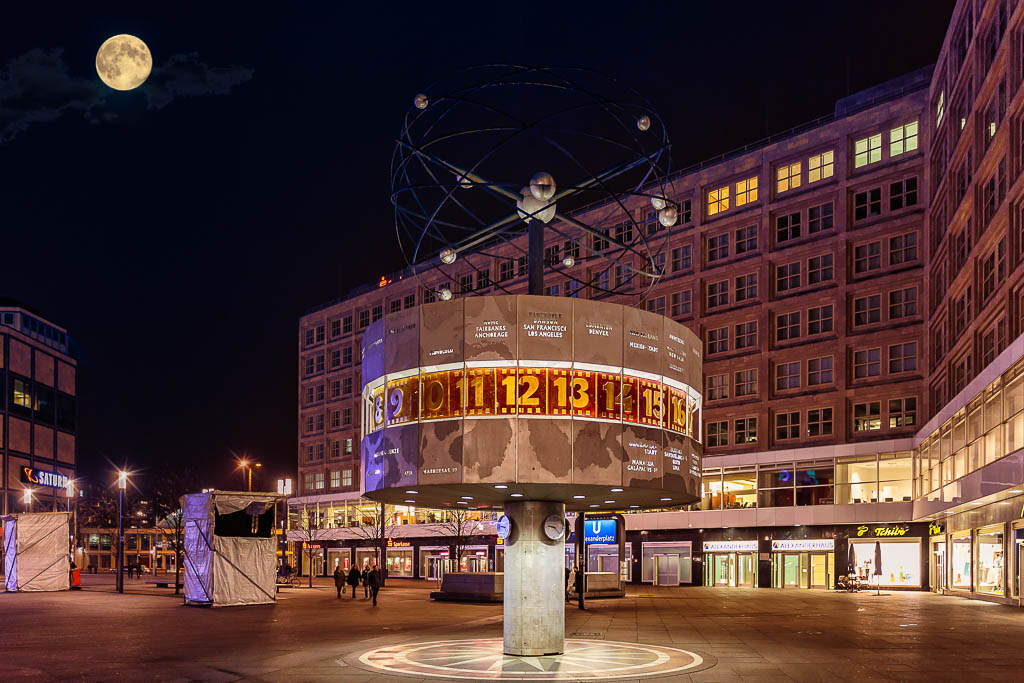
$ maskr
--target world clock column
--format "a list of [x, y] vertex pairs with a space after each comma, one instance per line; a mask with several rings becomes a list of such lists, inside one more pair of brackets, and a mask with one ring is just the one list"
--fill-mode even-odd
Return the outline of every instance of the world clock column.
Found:
[[[565, 560], [564, 539], [565, 504], [559, 502], [541, 501], [518, 501], [505, 504], [505, 514], [511, 523], [508, 538], [505, 542], [504, 579], [504, 652], [509, 655], [530, 656], [564, 653], [564, 629]], [[546, 531], [545, 524], [551, 517], [561, 521], [561, 529], [557, 539], [551, 538], [554, 523], [548, 522]]]

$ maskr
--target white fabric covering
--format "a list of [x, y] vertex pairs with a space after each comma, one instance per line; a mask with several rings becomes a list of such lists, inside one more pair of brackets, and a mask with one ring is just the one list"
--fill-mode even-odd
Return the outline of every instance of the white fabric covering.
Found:
[[276, 599], [276, 538], [223, 537], [215, 535], [215, 510], [222, 515], [247, 509], [253, 502], [256, 513], [263, 510], [277, 499], [274, 495], [262, 493], [210, 492], [183, 496], [184, 532], [185, 599], [187, 603], [220, 606], [273, 603]]
[[4, 517], [5, 588], [9, 591], [51, 591], [68, 590], [70, 581], [69, 532], [69, 514], [65, 512], [51, 513], [25, 513]]

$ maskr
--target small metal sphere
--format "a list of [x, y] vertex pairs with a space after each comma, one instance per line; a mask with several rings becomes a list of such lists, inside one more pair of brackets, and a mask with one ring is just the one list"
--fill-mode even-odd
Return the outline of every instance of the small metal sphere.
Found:
[[422, 93], [418, 93], [414, 98], [414, 103], [415, 107], [421, 110], [425, 109], [428, 105], [428, 99], [426, 95]]
[[452, 299], [452, 292], [450, 288], [446, 287], [442, 287], [438, 292], [439, 298], [443, 301], [447, 301]]
[[473, 182], [470, 180], [459, 174], [456, 174], [456, 180], [462, 189], [469, 189], [473, 187]]
[[664, 195], [661, 193], [656, 193], [650, 200], [652, 205], [655, 210], [660, 211], [666, 207], [666, 201]]
[[571, 255], [567, 255], [563, 258], [562, 263], [564, 267], [569, 268], [575, 265], [575, 258]]
[[675, 224], [678, 218], [678, 212], [676, 208], [672, 206], [666, 206], [658, 212], [659, 221], [664, 227], [669, 227]]
[[522, 198], [518, 200], [516, 204], [519, 216], [524, 222], [529, 223], [534, 217], [546, 224], [552, 220], [557, 210], [556, 205], [551, 203], [540, 200], [534, 197], [530, 188], [524, 187], [521, 191]]
[[642, 131], [647, 131], [650, 127], [651, 121], [648, 115], [643, 115], [638, 118], [637, 123], [638, 129]]
[[447, 247], [440, 252], [440, 258], [443, 263], [447, 264], [451, 264], [455, 262], [457, 258], [457, 254], [453, 248]]
[[556, 191], [556, 185], [553, 176], [546, 172], [537, 172], [532, 177], [530, 181], [530, 193], [538, 200], [546, 203], [553, 197]]

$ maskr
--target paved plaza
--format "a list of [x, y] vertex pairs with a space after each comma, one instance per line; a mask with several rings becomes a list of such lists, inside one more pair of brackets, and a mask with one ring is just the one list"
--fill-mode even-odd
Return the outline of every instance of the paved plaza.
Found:
[[[391, 579], [376, 609], [362, 599], [336, 598], [334, 588], [321, 578], [312, 589], [285, 589], [277, 605], [218, 609], [184, 607], [169, 591], [135, 580], [127, 582], [126, 595], [114, 593], [112, 577], [87, 577], [83, 592], [0, 595], [0, 632], [5, 652], [0, 679], [283, 681], [332, 680], [360, 683], [391, 681], [443, 681], [449, 664], [468, 661], [482, 671], [473, 680], [549, 680], [550, 661], [508, 662], [487, 645], [502, 637], [501, 605], [434, 603], [427, 596], [434, 584]], [[626, 599], [591, 601], [586, 612], [567, 608], [568, 655], [618, 672], [615, 680], [710, 681], [963, 680], [1014, 680], [1024, 677], [1024, 609], [917, 592], [840, 594], [831, 592], [689, 587], [661, 588], [631, 586]], [[646, 658], [678, 669], [658, 677], [630, 676], [630, 667]], [[599, 680], [596, 675], [562, 665], [563, 680]], [[426, 665], [418, 676], [395, 674], [394, 663]]]

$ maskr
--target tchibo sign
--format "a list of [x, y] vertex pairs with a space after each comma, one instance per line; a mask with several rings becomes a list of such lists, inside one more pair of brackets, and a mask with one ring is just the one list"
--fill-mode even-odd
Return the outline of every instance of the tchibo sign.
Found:
[[68, 484], [68, 477], [58, 473], [40, 470], [28, 467], [21, 467], [21, 482], [41, 486], [56, 488], [67, 488]]

